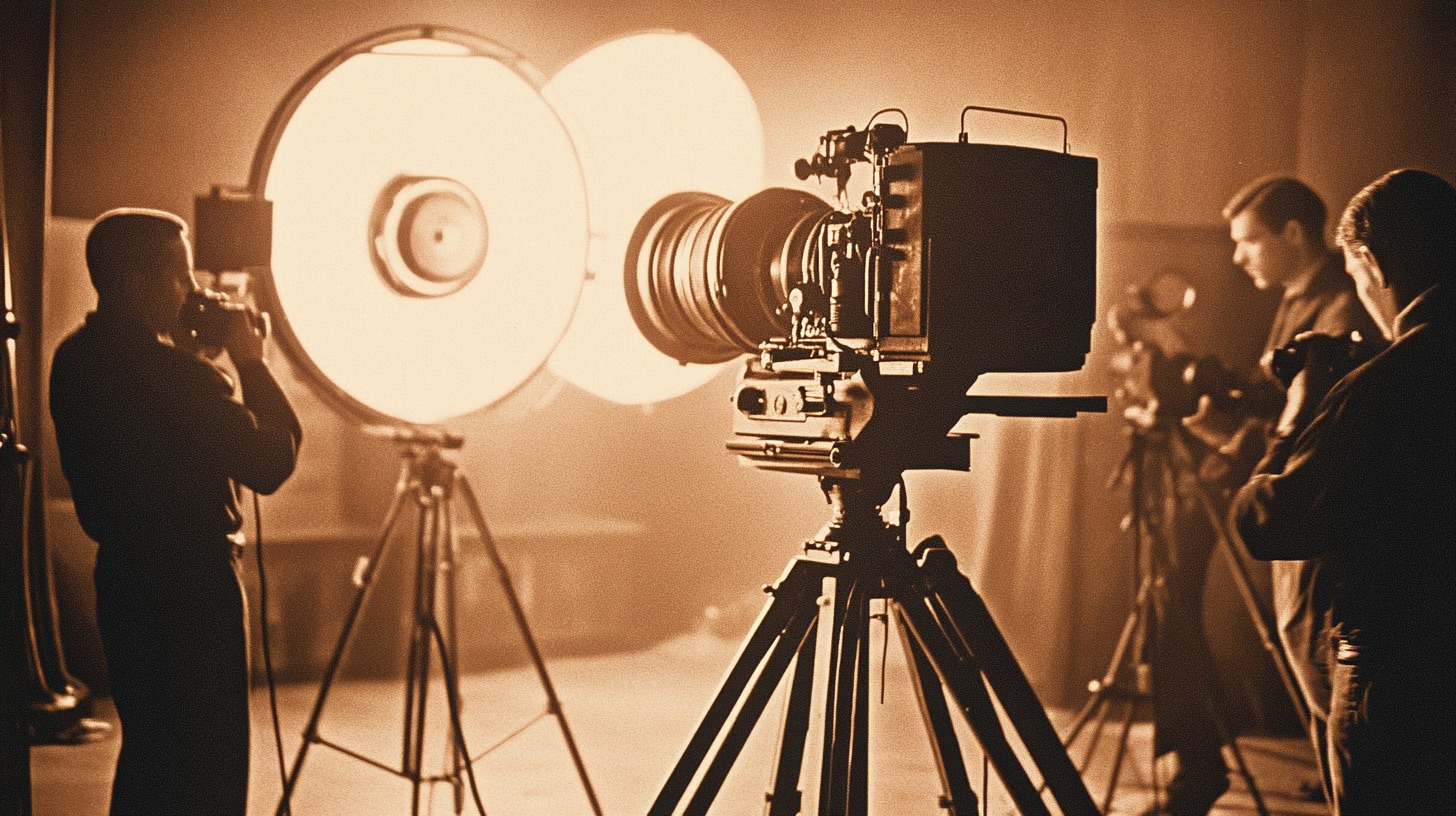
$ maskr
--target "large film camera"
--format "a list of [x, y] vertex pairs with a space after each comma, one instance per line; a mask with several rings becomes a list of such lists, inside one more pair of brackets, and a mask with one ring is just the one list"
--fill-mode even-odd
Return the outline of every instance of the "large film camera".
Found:
[[[838, 207], [800, 190], [770, 187], [736, 204], [705, 193], [680, 193], [661, 200], [641, 218], [628, 248], [625, 272], [629, 304], [639, 329], [659, 350], [683, 362], [714, 363], [752, 354], [736, 389], [732, 450], [762, 468], [851, 476], [873, 462], [888, 469], [966, 466], [966, 442], [945, 437], [960, 416], [970, 412], [1065, 416], [1099, 408], [1051, 399], [975, 401], [965, 393], [982, 373], [1074, 371], [1083, 367], [1095, 316], [1097, 159], [1026, 147], [970, 143], [963, 131], [957, 143], [908, 143], [905, 128], [871, 121], [870, 127], [829, 131], [812, 158], [797, 162], [796, 175], [836, 179]], [[859, 206], [850, 206], [846, 190], [854, 164], [868, 164], [872, 178]]]

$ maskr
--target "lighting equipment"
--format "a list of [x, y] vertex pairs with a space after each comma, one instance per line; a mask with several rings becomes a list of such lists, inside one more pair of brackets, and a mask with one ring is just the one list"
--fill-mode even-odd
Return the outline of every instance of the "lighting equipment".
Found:
[[764, 141], [757, 108], [741, 77], [722, 56], [694, 36], [678, 32], [648, 30], [599, 44], [573, 60], [547, 82], [541, 93], [563, 117], [582, 159], [591, 228], [588, 261], [589, 274], [569, 329], [548, 362], [552, 373], [604, 399], [625, 404], [655, 403], [689, 392], [723, 372], [726, 364], [685, 362], [659, 351], [636, 330], [621, 281], [622, 259], [636, 222], [660, 197], [688, 189], [730, 198], [743, 197], [762, 186]]
[[[944, 692], [947, 688], [1022, 814], [1050, 813], [1002, 728], [993, 693], [1064, 814], [1097, 813], [1082, 780], [990, 614], [938, 536], [907, 548], [904, 470], [968, 467], [968, 437], [947, 435], [968, 411], [1026, 416], [1070, 416], [1106, 408], [1103, 397], [1041, 398], [969, 397], [966, 391], [985, 372], [1075, 371], [1085, 363], [1095, 311], [1095, 160], [1066, 152], [1058, 152], [970, 142], [963, 129], [958, 143], [912, 143], [904, 127], [874, 121], [865, 128], [830, 131], [797, 174], [836, 179], [838, 208], [797, 190], [773, 187], [736, 203], [704, 193], [682, 192], [660, 200], [637, 224], [624, 261], [625, 286], [638, 330], [663, 353], [685, 362], [712, 363], [751, 354], [735, 391], [732, 450], [753, 467], [817, 475], [832, 517], [769, 590], [771, 597], [649, 812], [655, 816], [706, 813], [776, 687], [794, 664], [768, 808], [770, 814], [801, 813], [800, 775], [813, 722], [823, 724], [818, 813], [863, 814], [867, 809], [868, 703], [871, 619], [880, 616], [897, 621], [942, 782], [940, 806], [962, 814], [976, 810]], [[870, 190], [854, 208], [845, 193], [854, 164], [871, 167]], [[887, 520], [881, 511], [899, 487], [900, 512]]]
[[565, 126], [539, 92], [543, 79], [520, 55], [470, 34], [442, 28], [394, 29], [356, 42], [328, 56], [293, 87], [267, 127], [252, 169], [251, 189], [273, 202], [272, 263], [260, 292], [270, 311], [283, 317], [278, 339], [291, 359], [337, 403], [375, 423], [431, 424], [470, 413], [505, 397], [537, 372], [565, 331], [581, 290], [588, 240], [586, 199], [577, 155]]
[[[587, 247], [586, 202], [578, 158], [563, 122], [540, 94], [542, 79], [520, 55], [470, 33], [440, 27], [404, 27], [364, 37], [326, 56], [290, 90], [269, 122], [253, 162], [248, 199], [272, 202], [271, 251], [259, 250], [257, 223], [266, 206], [238, 206], [218, 193], [198, 199], [199, 257], [205, 263], [269, 266], [257, 290], [267, 312], [279, 318], [277, 337], [296, 369], [337, 405], [398, 442], [402, 469], [377, 547], [356, 575], [357, 591], [290, 771], [285, 774], [278, 813], [287, 813], [308, 752], [319, 743], [409, 780], [416, 813], [424, 785], [447, 783], [459, 814], [468, 788], [479, 811], [485, 813], [472, 766], [479, 758], [466, 747], [456, 655], [456, 536], [451, 499], [461, 496], [492, 564], [546, 696], [546, 715], [555, 718], [593, 813], [602, 811], [517, 596], [469, 483], [443, 452], [459, 448], [464, 439], [430, 425], [487, 407], [509, 394], [538, 371], [566, 329], [580, 292]], [[416, 506], [415, 575], [402, 743], [397, 767], [349, 749], [320, 732], [325, 704], [401, 512]], [[423, 761], [431, 674], [443, 674], [447, 741], [443, 771], [429, 774]], [[227, 236], [253, 235], [240, 251]], [[203, 302], [199, 318], [219, 310]]]

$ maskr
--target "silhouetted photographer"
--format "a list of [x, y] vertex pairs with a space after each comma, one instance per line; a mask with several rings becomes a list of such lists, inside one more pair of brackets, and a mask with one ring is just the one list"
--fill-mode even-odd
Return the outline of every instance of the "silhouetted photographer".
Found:
[[[249, 746], [249, 659], [245, 601], [237, 569], [242, 542], [237, 485], [270, 494], [292, 474], [301, 437], [300, 423], [262, 358], [267, 322], [247, 308], [218, 297], [198, 295], [185, 221], [162, 211], [127, 209], [105, 212], [92, 226], [85, 245], [89, 275], [98, 294], [97, 309], [57, 349], [51, 371], [50, 402], [62, 468], [71, 488], [79, 521], [98, 546], [95, 574], [97, 616], [110, 686], [122, 727], [122, 742], [112, 792], [112, 814], [243, 814], [246, 810]], [[234, 399], [235, 382], [207, 357], [225, 349], [242, 385], [242, 402]]]
[[1286, 431], [1235, 498], [1230, 520], [1243, 544], [1258, 559], [1319, 562], [1331, 590], [1331, 650], [1328, 745], [1335, 814], [1447, 814], [1456, 812], [1456, 750], [1451, 735], [1456, 668], [1448, 647], [1456, 620], [1452, 542], [1456, 540], [1456, 340], [1452, 334], [1452, 278], [1456, 271], [1456, 188], [1422, 170], [1398, 170], [1381, 177], [1353, 197], [1336, 234], [1361, 301], [1393, 345], [1329, 387], [1338, 369], [1339, 344], [1321, 343], [1292, 381]]

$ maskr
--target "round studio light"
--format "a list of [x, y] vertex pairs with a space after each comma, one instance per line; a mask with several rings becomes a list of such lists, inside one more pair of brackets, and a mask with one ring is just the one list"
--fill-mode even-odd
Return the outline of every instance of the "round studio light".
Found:
[[541, 93], [541, 75], [518, 55], [493, 42], [452, 29], [412, 27], [382, 32], [352, 43], [323, 59], [290, 91], [266, 129], [252, 168], [251, 188], [273, 202], [272, 263], [261, 290], [289, 360], [345, 407], [373, 422], [433, 424], [487, 407], [521, 386], [543, 365], [567, 329], [581, 291], [588, 245], [586, 192], [576, 151], [563, 122]]
[[762, 186], [764, 154], [762, 130], [757, 108], [742, 78], [724, 58], [695, 36], [658, 30], [607, 41], [575, 59], [548, 82], [542, 92], [563, 117], [583, 161], [590, 214], [589, 277], [570, 328], [548, 363], [553, 373], [598, 396], [627, 405], [663, 401], [699, 387], [723, 370], [724, 362], [704, 364], [671, 357], [655, 348], [638, 330], [627, 302], [624, 269], [629, 241], [639, 220], [656, 202], [672, 193], [692, 191], [738, 200]]

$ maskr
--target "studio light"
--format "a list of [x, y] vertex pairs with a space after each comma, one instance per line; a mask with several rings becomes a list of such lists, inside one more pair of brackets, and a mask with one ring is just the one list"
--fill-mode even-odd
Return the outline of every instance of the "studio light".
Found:
[[489, 406], [522, 385], [542, 366], [566, 330], [581, 290], [588, 243], [586, 195], [578, 158], [567, 129], [540, 92], [539, 72], [510, 50], [461, 31], [414, 28], [382, 33], [337, 51], [295, 85], [269, 124], [253, 165], [252, 189], [274, 204], [272, 270], [263, 288], [289, 358], [339, 402], [374, 422], [433, 424]]
[[689, 34], [659, 31], [635, 34], [603, 43], [574, 60], [548, 82], [542, 92], [563, 117], [582, 159], [590, 211], [589, 273], [573, 323], [549, 362], [552, 372], [595, 395], [624, 404], [652, 403], [678, 396], [701, 386], [722, 370], [724, 357], [704, 363], [660, 352], [640, 334], [629, 309], [624, 284], [623, 259], [635, 225], [654, 203], [670, 194], [689, 190], [736, 200], [761, 187], [763, 172], [763, 137], [757, 108], [741, 77], [720, 54]]

